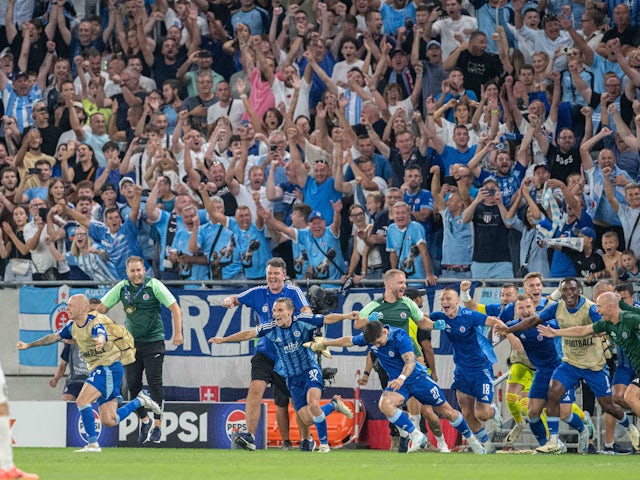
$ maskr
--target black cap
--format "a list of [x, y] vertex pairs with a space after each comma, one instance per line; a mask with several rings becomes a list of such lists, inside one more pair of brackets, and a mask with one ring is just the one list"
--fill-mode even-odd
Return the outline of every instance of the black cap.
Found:
[[27, 72], [25, 72], [20, 70], [16, 70], [13, 74], [13, 79], [14, 81], [19, 79], [20, 78], [26, 77], [28, 76]]
[[536, 165], [535, 166], [533, 170], [534, 172], [539, 168], [543, 168], [547, 170], [549, 172], [551, 172], [550, 167], [545, 163], [541, 163]]
[[426, 289], [407, 288], [405, 291], [405, 296], [411, 299], [415, 299], [423, 296], [426, 295]]

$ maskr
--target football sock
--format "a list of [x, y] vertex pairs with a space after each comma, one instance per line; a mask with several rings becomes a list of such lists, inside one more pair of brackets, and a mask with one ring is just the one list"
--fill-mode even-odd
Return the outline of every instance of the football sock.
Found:
[[388, 420], [395, 425], [400, 429], [405, 431], [408, 433], [412, 433], [415, 429], [415, 427], [411, 421], [406, 413], [399, 409], [397, 409], [395, 413]]
[[10, 418], [6, 415], [2, 415], [0, 418], [0, 468], [7, 470], [11, 469], [14, 465], [11, 443], [10, 428]]
[[474, 436], [481, 442], [484, 443], [488, 441], [489, 441], [489, 437], [485, 429], [481, 428], [478, 432], [473, 432]]
[[121, 407], [117, 409], [116, 416], [116, 423], [120, 423], [120, 421], [126, 418], [134, 411], [138, 409], [141, 405], [140, 399], [136, 397], [135, 399], [129, 402]]
[[463, 437], [467, 438], [471, 437], [471, 431], [467, 423], [460, 412], [457, 417], [454, 421], [450, 421], [450, 424], [459, 432], [463, 435]]
[[529, 421], [530, 428], [536, 439], [541, 446], [547, 442], [547, 432], [544, 424], [540, 418], [536, 417], [536, 418], [530, 416]]
[[565, 423], [566, 423], [575, 429], [579, 432], [581, 432], [584, 430], [585, 426], [583, 422], [578, 415], [577, 415], [572, 412], [567, 419], [564, 419]]
[[321, 409], [324, 413], [326, 417], [335, 411], [335, 404], [332, 402], [330, 402], [326, 404], [322, 406], [321, 405]]
[[316, 428], [320, 444], [328, 444], [328, 437], [326, 419], [324, 412], [318, 416], [313, 418]]
[[87, 434], [87, 443], [96, 443], [98, 437], [95, 426], [95, 422], [94, 413], [91, 405], [78, 405], [79, 412], [80, 412], [84, 427], [85, 431]]
[[521, 398], [519, 402], [520, 403], [522, 415], [527, 416], [528, 416], [528, 397], [526, 396], [522, 398]]
[[516, 423], [522, 423], [522, 408], [519, 401], [519, 395], [515, 393], [506, 393], [506, 401], [508, 409]]
[[556, 440], [557, 440], [559, 428], [559, 417], [557, 417], [547, 416], [547, 422], [550, 436], [553, 440], [554, 436]]
[[622, 427], [626, 429], [629, 427], [630, 423], [629, 419], [626, 413], [622, 414], [624, 415], [622, 419], [621, 419], [616, 422], [622, 426]]

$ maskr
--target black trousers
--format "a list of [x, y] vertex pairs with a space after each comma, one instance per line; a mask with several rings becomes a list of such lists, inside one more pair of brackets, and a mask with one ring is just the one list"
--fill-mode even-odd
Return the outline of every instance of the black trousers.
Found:
[[[161, 405], [164, 398], [162, 378], [163, 378], [163, 363], [165, 352], [165, 347], [164, 340], [153, 342], [135, 342], [136, 352], [136, 357], [135, 362], [125, 366], [125, 374], [131, 399], [135, 398], [142, 389], [143, 383], [142, 384], [143, 371], [146, 375], [147, 382], [150, 396], [156, 402]], [[138, 415], [142, 418], [147, 415], [146, 410], [141, 406], [137, 411]]]

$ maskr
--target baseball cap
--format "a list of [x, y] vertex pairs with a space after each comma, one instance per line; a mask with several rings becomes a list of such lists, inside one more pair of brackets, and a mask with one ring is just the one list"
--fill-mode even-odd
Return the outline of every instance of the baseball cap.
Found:
[[0, 53], [0, 58], [4, 58], [5, 56], [9, 56], [13, 57], [13, 53], [10, 47], [5, 47]]
[[432, 40], [427, 43], [427, 50], [433, 47], [441, 48], [441, 43], [435, 40]]
[[77, 101], [74, 101], [73, 104], [74, 107], [84, 110], [84, 108], [81, 102]]
[[406, 53], [402, 48], [398, 47], [399, 48], [394, 49], [392, 53], [392, 56], [396, 55], [398, 53], [402, 53], [400, 54], [406, 55]]
[[536, 165], [535, 166], [533, 170], [534, 172], [539, 168], [543, 168], [547, 170], [549, 172], [551, 172], [550, 167], [545, 163], [541, 163]]
[[315, 219], [320, 219], [324, 220], [324, 219], [320, 211], [316, 210], [315, 210], [313, 211], [312, 211], [308, 218], [308, 220], [309, 222]]
[[579, 234], [581, 234], [591, 238], [593, 240], [595, 240], [596, 236], [595, 230], [593, 228], [589, 227], [583, 227], [578, 229], [574, 229], [574, 233]]
[[132, 178], [130, 177], [122, 177], [119, 183], [119, 188], [122, 189], [125, 184], [128, 183], [134, 184], [134, 182]]
[[18, 78], [23, 78], [28, 76], [27, 72], [22, 71], [20, 70], [16, 70], [13, 75], [13, 79], [14, 81], [20, 79]]
[[405, 296], [411, 299], [415, 299], [423, 296], [426, 295], [426, 289], [407, 288], [405, 291]]

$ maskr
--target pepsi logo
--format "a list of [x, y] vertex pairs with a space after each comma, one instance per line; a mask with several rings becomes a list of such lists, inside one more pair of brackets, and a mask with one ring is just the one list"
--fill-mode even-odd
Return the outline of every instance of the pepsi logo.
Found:
[[246, 415], [244, 411], [240, 410], [233, 410], [227, 417], [225, 425], [226, 434], [230, 441], [234, 431], [239, 432], [247, 432]]

